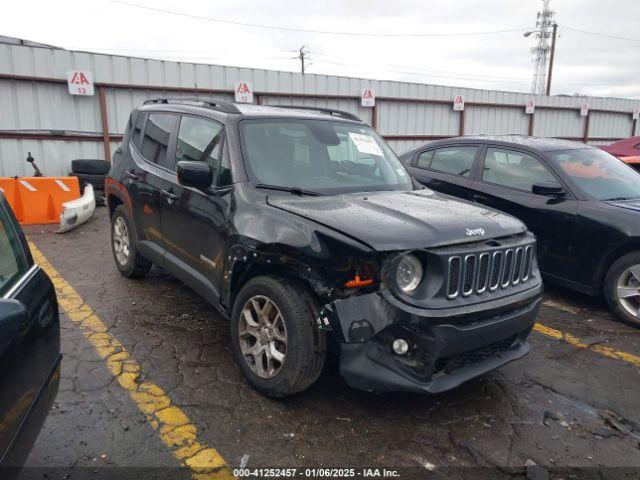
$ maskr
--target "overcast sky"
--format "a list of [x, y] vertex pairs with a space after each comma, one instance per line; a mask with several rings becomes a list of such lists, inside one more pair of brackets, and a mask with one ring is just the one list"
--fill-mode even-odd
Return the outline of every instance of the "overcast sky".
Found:
[[[509, 30], [519, 31], [482, 35], [431, 37], [357, 36], [300, 32], [241, 26], [143, 9], [110, 0], [79, 1], [59, 0], [4, 1], [0, 18], [0, 34], [32, 40], [72, 49], [109, 52], [126, 55], [294, 71], [300, 69], [295, 51], [305, 44], [312, 60], [307, 72], [526, 92], [530, 91], [533, 69], [530, 49], [535, 43], [533, 36], [524, 39], [523, 32], [534, 27], [536, 13], [542, 6], [541, 0], [397, 0], [389, 1], [339, 0], [314, 1], [284, 0], [277, 1], [231, 0], [202, 1], [190, 0], [122, 0], [130, 3], [202, 17], [291, 29], [390, 35], [405, 34], [454, 34]], [[640, 0], [550, 0], [559, 28], [552, 93], [640, 98]], [[638, 41], [616, 39], [576, 32], [568, 28], [633, 39]]]

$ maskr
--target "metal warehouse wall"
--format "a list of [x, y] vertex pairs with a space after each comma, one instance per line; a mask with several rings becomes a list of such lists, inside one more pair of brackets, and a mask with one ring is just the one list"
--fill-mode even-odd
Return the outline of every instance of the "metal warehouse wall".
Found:
[[[118, 146], [131, 109], [146, 99], [166, 95], [174, 96], [194, 94], [196, 85], [201, 95], [231, 99], [234, 83], [239, 80], [253, 82], [256, 103], [328, 106], [353, 112], [374, 126], [398, 153], [432, 139], [463, 134], [517, 133], [559, 137], [594, 143], [608, 143], [638, 132], [637, 121], [632, 120], [632, 110], [640, 105], [640, 100], [559, 96], [540, 96], [517, 93], [307, 74], [163, 61], [79, 52], [24, 44], [19, 41], [0, 38], [0, 176], [27, 175], [31, 170], [24, 160], [30, 150], [46, 175], [65, 175], [73, 158], [104, 158]], [[67, 90], [66, 77], [68, 69], [92, 71], [97, 93], [92, 97], [70, 96]], [[376, 96], [376, 108], [361, 108], [360, 94], [364, 87], [372, 87]], [[465, 99], [465, 112], [453, 112], [452, 101], [459, 94]], [[535, 115], [525, 115], [525, 103], [532, 97], [536, 103]], [[587, 102], [590, 108], [588, 117], [580, 117], [579, 109], [582, 102]]]

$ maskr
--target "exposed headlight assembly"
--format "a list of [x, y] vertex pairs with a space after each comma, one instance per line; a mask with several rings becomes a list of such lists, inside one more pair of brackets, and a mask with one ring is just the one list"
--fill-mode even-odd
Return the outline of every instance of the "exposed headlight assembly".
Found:
[[424, 273], [422, 263], [414, 254], [406, 254], [398, 261], [395, 274], [396, 278], [396, 283], [403, 292], [409, 294], [416, 290], [422, 281]]

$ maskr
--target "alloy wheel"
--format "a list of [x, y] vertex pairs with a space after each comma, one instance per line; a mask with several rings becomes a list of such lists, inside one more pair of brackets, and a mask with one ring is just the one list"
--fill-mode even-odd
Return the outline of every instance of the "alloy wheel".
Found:
[[128, 229], [126, 223], [122, 217], [117, 217], [114, 222], [113, 229], [113, 245], [116, 258], [119, 264], [122, 266], [126, 265], [128, 261], [130, 253], [130, 243]]
[[286, 358], [287, 346], [287, 333], [284, 319], [276, 303], [264, 295], [257, 295], [250, 298], [245, 304], [242, 309], [239, 322], [239, 334], [240, 349], [247, 364], [253, 372], [261, 378], [268, 379], [275, 377], [283, 367]]
[[615, 291], [619, 303], [629, 314], [637, 318], [640, 318], [640, 265], [632, 265], [623, 271], [618, 278]]

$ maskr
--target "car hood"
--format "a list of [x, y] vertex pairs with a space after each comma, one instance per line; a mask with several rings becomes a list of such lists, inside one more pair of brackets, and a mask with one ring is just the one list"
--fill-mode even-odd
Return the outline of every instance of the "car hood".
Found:
[[394, 192], [374, 192], [333, 196], [297, 197], [269, 196], [267, 202], [272, 206], [318, 223], [356, 239], [379, 251], [402, 250], [446, 245], [514, 235], [526, 231], [524, 224], [515, 218], [493, 210], [425, 189], [416, 191]]

